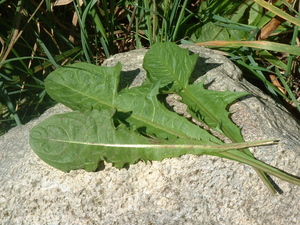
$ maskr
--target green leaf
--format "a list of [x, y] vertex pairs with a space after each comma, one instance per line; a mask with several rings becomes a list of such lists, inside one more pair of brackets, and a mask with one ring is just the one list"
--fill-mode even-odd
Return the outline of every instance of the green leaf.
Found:
[[[41, 122], [30, 131], [30, 144], [35, 153], [43, 160], [50, 165], [56, 168], [66, 172], [77, 169], [84, 169], [87, 171], [96, 171], [101, 161], [111, 162], [115, 167], [120, 168], [127, 164], [133, 164], [140, 160], [146, 161], [153, 160], [160, 161], [165, 158], [176, 157], [186, 154], [191, 154], [200, 155], [207, 154], [219, 156], [221, 153], [230, 157], [234, 156], [235, 160], [252, 165], [265, 170], [283, 179], [287, 179], [287, 175], [280, 171], [254, 159], [238, 151], [230, 151], [234, 149], [271, 144], [276, 143], [273, 141], [262, 141], [238, 143], [217, 145], [209, 141], [203, 141], [180, 138], [176, 138], [168, 140], [143, 136], [139, 133], [123, 125], [115, 127], [112, 117], [114, 114], [114, 110], [91, 110], [83, 112], [78, 111], [62, 114], [54, 115]], [[290, 182], [299, 183], [299, 180], [291, 176], [288, 178]]]
[[251, 6], [250, 11], [249, 9], [249, 13], [248, 24], [253, 25], [254, 25], [254, 26], [258, 24], [262, 18], [263, 14], [263, 8], [261, 6], [254, 2]]
[[[195, 59], [194, 55], [190, 56], [187, 49], [177, 49], [174, 54], [180, 55], [180, 62], [176, 63], [176, 61], [167, 61], [170, 59], [165, 55], [169, 54], [160, 50], [166, 45], [170, 52], [174, 47], [172, 43], [165, 44], [157, 43], [148, 51], [145, 57], [144, 67], [148, 74], [150, 80], [160, 80], [160, 87], [168, 86], [170, 92], [176, 93], [182, 97], [181, 101], [188, 106], [188, 111], [193, 117], [206, 124], [211, 128], [221, 133], [234, 141], [244, 141], [237, 126], [230, 120], [228, 111], [227, 110], [227, 106], [237, 99], [248, 94], [245, 92], [238, 92], [224, 91], [224, 92], [208, 90], [204, 88], [203, 84], [204, 80], [200, 83], [195, 83], [188, 86], [189, 78], [192, 72], [191, 70], [186, 70], [191, 66], [184, 62], [189, 60], [194, 62], [198, 59]], [[177, 63], [181, 70], [180, 72], [178, 72]], [[182, 71], [189, 71], [186, 75]]]
[[[170, 157], [175, 154], [179, 156], [185, 153], [178, 151], [170, 154], [160, 148], [148, 151], [144, 151], [139, 145], [147, 145], [161, 142], [157, 139], [147, 138], [134, 131], [129, 129], [124, 126], [114, 127], [113, 120], [111, 119], [114, 114], [114, 109], [109, 110], [104, 110], [100, 111], [96, 110], [82, 112], [76, 111], [69, 113], [59, 115], [55, 115], [45, 120], [32, 129], [30, 143], [37, 155], [49, 164], [61, 170], [66, 171], [83, 168], [89, 171], [93, 171], [97, 169], [100, 160], [105, 160], [109, 162], [113, 162], [116, 167], [122, 167], [126, 163], [132, 164], [136, 162], [140, 159], [145, 160], [161, 160], [166, 157]], [[130, 148], [125, 144], [131, 144]]]
[[126, 164], [133, 164], [140, 160], [146, 161], [153, 160], [160, 161], [165, 158], [174, 157], [178, 157], [185, 154], [197, 154], [195, 155], [210, 154], [216, 155], [220, 152], [224, 152], [236, 148], [241, 148], [247, 146], [255, 146], [263, 144], [273, 144], [273, 141], [269, 141], [220, 145], [213, 145], [212, 141], [195, 140], [180, 138], [176, 138], [167, 140], [159, 138], [153, 138], [142, 135], [135, 130], [125, 126], [122, 124], [116, 127], [112, 118], [115, 112], [113, 109], [107, 110], [89, 110], [84, 112], [74, 111], [69, 113], [54, 115], [41, 122], [31, 130], [30, 137], [30, 144], [37, 155], [50, 165], [63, 171], [68, 171], [82, 168], [88, 171], [96, 171], [100, 161], [112, 162], [115, 167], [121, 168]]
[[114, 67], [101, 67], [85, 63], [78, 63], [66, 66], [56, 70], [47, 77], [45, 81], [45, 88], [47, 92], [53, 99], [58, 101], [74, 110], [85, 110], [94, 108], [110, 108], [114, 107], [114, 104], [117, 93], [118, 82], [119, 82], [121, 71], [121, 64], [119, 63]]
[[[89, 171], [93, 171], [97, 169], [100, 160], [105, 160], [109, 162], [113, 162], [116, 167], [122, 167], [126, 163], [132, 164], [136, 162], [140, 159], [145, 160], [161, 160], [165, 157], [170, 157], [175, 154], [174, 150], [171, 155], [161, 149], [153, 149], [149, 151], [144, 151], [143, 148], [133, 147], [135, 145], [139, 146], [143, 144], [145, 145], [161, 143], [158, 139], [153, 139], [144, 137], [138, 133], [123, 126], [115, 128], [113, 122], [112, 117], [114, 114], [114, 109], [109, 110], [104, 110], [100, 111], [96, 110], [82, 112], [76, 111], [60, 115], [55, 115], [45, 120], [32, 129], [30, 143], [37, 155], [49, 164], [61, 170], [66, 171], [83, 168]], [[177, 156], [185, 153], [178, 152]], [[130, 148], [125, 144], [131, 144]]]
[[198, 55], [196, 54], [191, 55], [187, 49], [183, 49], [179, 48], [176, 44], [169, 42], [165, 43], [157, 43], [145, 54], [143, 66], [147, 72], [148, 77], [152, 82], [159, 81], [160, 88], [172, 83], [172, 86], [179, 88], [188, 86], [188, 82], [191, 75], [198, 59]]
[[167, 108], [161, 97], [165, 92], [176, 93], [182, 97], [182, 102], [186, 103], [191, 114], [212, 128], [221, 132], [236, 142], [243, 141], [242, 137], [237, 126], [228, 118], [229, 114], [226, 109], [232, 102], [247, 93], [223, 92], [217, 92], [204, 89], [203, 82], [195, 84], [189, 84], [189, 80], [198, 57], [197, 55], [190, 55], [188, 50], [184, 50], [171, 43], [157, 43], [147, 53], [144, 60], [144, 65], [149, 77], [145, 83], [138, 87], [119, 90], [119, 85], [122, 65], [118, 64], [111, 68], [79, 63], [57, 69], [48, 76], [45, 82], [46, 91], [54, 99], [77, 111], [60, 115], [55, 115], [45, 120], [32, 129], [30, 135], [30, 145], [39, 157], [49, 164], [63, 171], [82, 168], [92, 172], [97, 169], [99, 162], [105, 160], [120, 168], [127, 164], [132, 164], [140, 160], [160, 160], [171, 157], [176, 157], [186, 154], [208, 154], [230, 159], [253, 166], [258, 171], [266, 185], [274, 192], [274, 189], [267, 180], [263, 171], [279, 177], [292, 183], [299, 184], [299, 179], [278, 170], [255, 159], [249, 150], [243, 150], [247, 147], [278, 143], [272, 140], [226, 144], [207, 131]]
[[241, 30], [235, 29], [234, 25], [229, 25], [228, 24], [228, 28], [224, 26], [227, 26], [225, 23], [222, 27], [222, 24], [218, 25], [214, 23], [210, 22], [209, 22], [204, 25], [196, 30], [194, 32], [191, 36], [191, 40], [195, 42], [202, 42], [213, 41], [220, 40], [218, 41], [226, 40], [237, 41], [241, 40], [246, 39], [249, 37], [249, 32], [248, 32]]
[[206, 124], [213, 129], [235, 141], [237, 138], [239, 141], [243, 141], [239, 128], [233, 123], [229, 117], [230, 113], [226, 110], [228, 105], [232, 103], [239, 98], [249, 94], [245, 92], [237, 92], [225, 91], [221, 92], [210, 90], [206, 90], [203, 85], [204, 80], [200, 83], [196, 83], [192, 85], [178, 93], [182, 98], [182, 102], [188, 105], [188, 112], [196, 118], [202, 122]]

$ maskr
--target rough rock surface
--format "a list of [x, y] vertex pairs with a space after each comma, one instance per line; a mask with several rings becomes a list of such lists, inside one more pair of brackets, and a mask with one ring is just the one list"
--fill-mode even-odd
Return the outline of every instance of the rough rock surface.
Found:
[[[261, 182], [252, 168], [229, 160], [208, 156], [199, 157], [190, 155], [165, 160], [146, 165], [142, 162], [125, 169], [119, 170], [108, 164], [102, 171], [90, 173], [81, 170], [64, 173], [48, 166], [35, 155], [29, 145], [29, 131], [37, 123], [53, 114], [68, 111], [66, 107], [59, 104], [43, 114], [40, 118], [20, 127], [15, 128], [0, 138], [0, 224], [159, 224], [299, 224], [300, 218], [299, 203], [300, 187], [275, 179], [283, 191], [282, 195], [272, 196]], [[279, 146], [258, 147], [254, 149], [255, 156], [263, 161], [296, 175], [300, 176], [300, 125], [283, 109], [272, 100], [242, 78], [242, 73], [226, 58], [209, 50], [195, 46], [188, 46], [192, 51], [200, 53], [196, 74], [206, 74], [206, 81], [210, 89], [221, 90], [249, 91], [252, 95], [244, 98], [231, 106], [232, 118], [241, 128], [245, 139], [249, 141], [262, 139], [279, 138], [281, 141]], [[143, 81], [144, 73], [141, 67], [144, 54], [148, 50], [143, 49], [117, 55], [104, 62], [108, 66], [115, 65], [118, 60], [122, 62], [125, 77], [136, 77], [133, 83], [137, 84]]]

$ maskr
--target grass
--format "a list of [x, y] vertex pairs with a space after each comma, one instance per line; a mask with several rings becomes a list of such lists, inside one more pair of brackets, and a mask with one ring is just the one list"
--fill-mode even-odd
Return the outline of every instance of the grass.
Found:
[[16, 125], [23, 124], [38, 116], [55, 103], [49, 98], [44, 89], [44, 79], [50, 72], [63, 65], [79, 61], [87, 62], [98, 65], [104, 60], [114, 54], [138, 48], [151, 46], [155, 42], [169, 41], [179, 43], [192, 43], [220, 50], [244, 71], [246, 78], [293, 112], [295, 116], [299, 115], [300, 82], [299, 59], [300, 53], [298, 33], [300, 23], [297, 5], [290, 1], [278, 1], [274, 6], [263, 0], [228, 1], [210, 0], [203, 1], [171, 0], [100, 1], [94, 0], [54, 1], [46, 0], [39, 1], [0, 0], [0, 41], [1, 45], [0, 60], [0, 135]]

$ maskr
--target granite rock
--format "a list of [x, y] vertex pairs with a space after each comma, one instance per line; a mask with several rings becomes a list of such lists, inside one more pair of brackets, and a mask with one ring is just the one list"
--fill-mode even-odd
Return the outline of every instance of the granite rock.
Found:
[[[53, 114], [71, 111], [66, 107], [59, 104], [48, 110], [39, 118], [23, 126], [14, 128], [0, 138], [0, 224], [160, 224], [299, 224], [300, 218], [299, 203], [300, 187], [274, 178], [283, 191], [283, 194], [271, 195], [251, 167], [235, 162], [210, 156], [200, 156], [186, 155], [179, 158], [166, 159], [161, 162], [154, 162], [147, 164], [140, 162], [125, 169], [119, 170], [106, 163], [103, 170], [90, 173], [80, 170], [64, 173], [47, 165], [34, 154], [29, 145], [29, 131], [36, 124]], [[244, 138], [248, 141], [273, 138], [280, 139], [280, 145], [251, 148], [257, 158], [267, 163], [299, 176], [300, 134], [300, 124], [286, 110], [244, 79], [240, 70], [225, 57], [210, 50], [192, 45], [183, 47], [200, 54], [194, 76], [206, 75], [207, 88], [215, 90], [247, 91], [252, 94], [231, 105], [232, 118], [241, 128]], [[105, 66], [114, 66], [119, 60], [123, 66], [123, 84], [140, 85], [145, 77], [142, 62], [146, 48], [116, 55], [104, 62]]]

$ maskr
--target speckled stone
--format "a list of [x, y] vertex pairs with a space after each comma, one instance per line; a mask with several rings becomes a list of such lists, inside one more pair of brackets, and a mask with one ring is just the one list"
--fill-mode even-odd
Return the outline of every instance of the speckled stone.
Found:
[[[252, 224], [286, 224], [293, 225], [299, 224], [300, 218], [299, 203], [300, 187], [288, 183], [275, 178], [275, 180], [283, 190], [283, 194], [272, 196], [264, 186], [251, 167], [235, 162], [210, 156], [200, 156], [186, 155], [179, 158], [166, 159], [161, 162], [144, 163], [140, 162], [127, 169], [117, 169], [106, 163], [102, 171], [90, 173], [80, 170], [64, 173], [47, 165], [34, 154], [29, 145], [29, 131], [35, 125], [51, 115], [70, 111], [64, 105], [59, 104], [44, 113], [41, 117], [23, 126], [16, 127], [0, 138], [0, 224], [132, 224]], [[247, 91], [252, 94], [231, 105], [232, 118], [241, 127], [245, 141], [274, 138], [282, 140], [278, 146], [259, 147], [252, 149], [256, 157], [263, 161], [296, 175], [300, 176], [300, 127], [298, 122], [285, 110], [258, 89], [243, 79], [241, 71], [225, 57], [210, 50], [193, 45], [185, 47], [200, 54], [195, 76], [206, 75], [206, 82], [209, 89], [220, 90]], [[116, 55], [104, 62], [105, 66], [114, 66], [119, 60], [123, 65], [123, 84], [140, 85], [146, 75], [141, 66], [146, 48]]]

